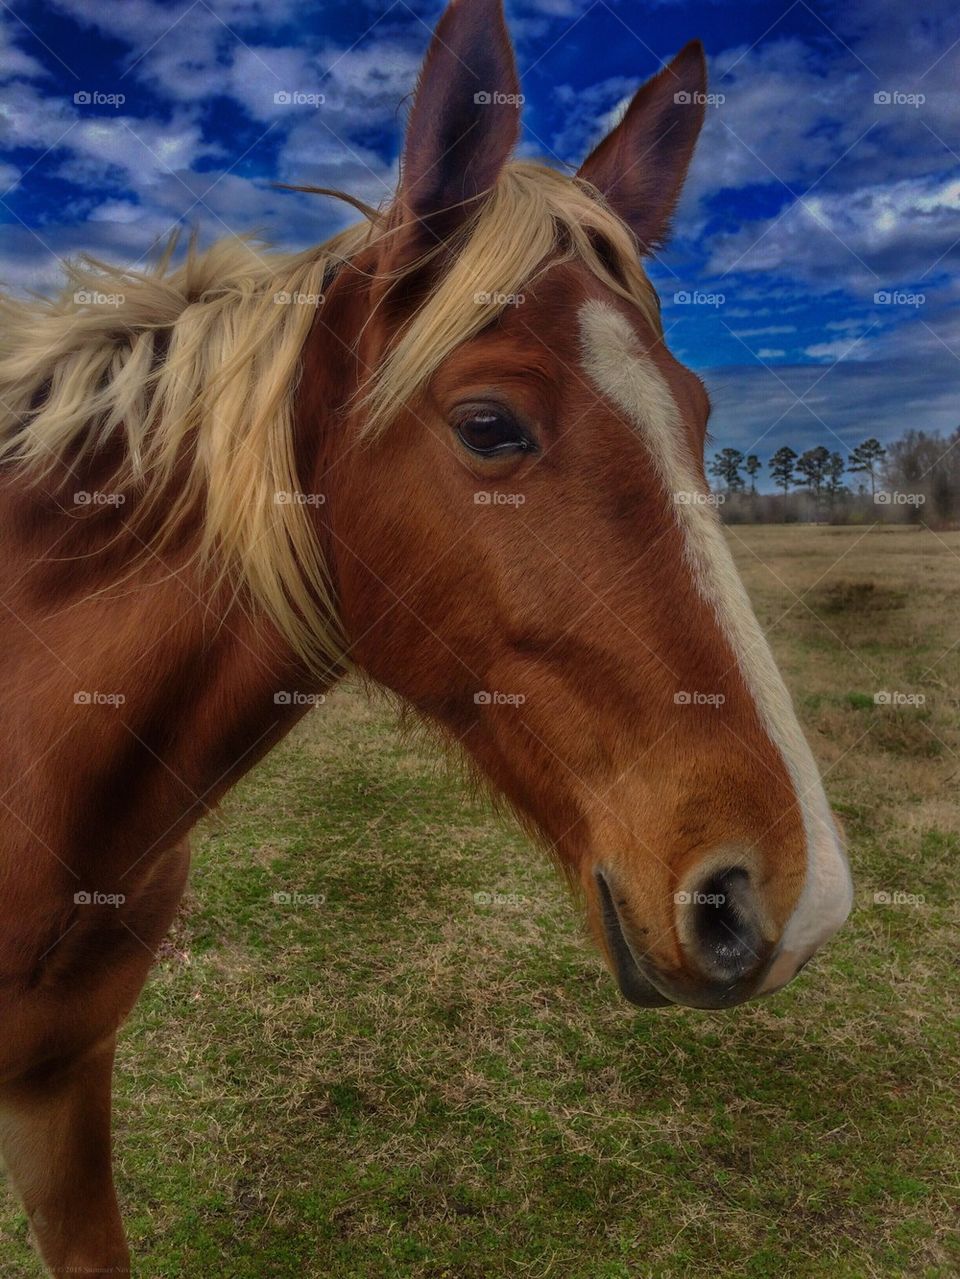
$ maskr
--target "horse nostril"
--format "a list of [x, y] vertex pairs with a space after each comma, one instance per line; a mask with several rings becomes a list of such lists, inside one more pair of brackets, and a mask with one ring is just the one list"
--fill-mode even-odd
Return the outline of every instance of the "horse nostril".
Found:
[[698, 890], [683, 895], [683, 907], [688, 913], [685, 930], [691, 957], [710, 979], [728, 982], [741, 980], [757, 970], [764, 958], [765, 946], [754, 892], [747, 869], [734, 866], [711, 873]]

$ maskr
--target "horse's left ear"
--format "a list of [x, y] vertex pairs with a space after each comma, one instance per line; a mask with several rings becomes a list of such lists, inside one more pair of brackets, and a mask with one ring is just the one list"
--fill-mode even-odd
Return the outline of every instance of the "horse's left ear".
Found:
[[589, 155], [577, 175], [594, 185], [606, 198], [612, 209], [633, 229], [643, 252], [649, 252], [664, 242], [704, 118], [707, 77], [703, 48], [699, 41], [692, 41], [665, 67], [641, 87], [632, 100], [623, 119]]
[[519, 133], [520, 91], [513, 50], [505, 22], [502, 0], [453, 0], [439, 22], [424, 62], [409, 120], [401, 164], [399, 213], [424, 251], [446, 240], [476, 209], [476, 202], [495, 185], [499, 172], [515, 146]]

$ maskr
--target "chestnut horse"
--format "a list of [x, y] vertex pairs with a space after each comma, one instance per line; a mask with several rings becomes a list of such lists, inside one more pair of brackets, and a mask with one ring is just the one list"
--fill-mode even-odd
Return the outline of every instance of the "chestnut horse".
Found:
[[643, 260], [662, 242], [702, 124], [706, 66], [694, 43], [637, 92], [624, 117], [572, 177], [510, 158], [518, 135], [518, 75], [499, 0], [454, 0], [434, 35], [411, 112], [396, 200], [314, 251], [284, 256], [235, 239], [145, 274], [87, 262], [58, 301], [0, 302], [0, 585], [4, 743], [0, 755], [0, 1143], [45, 1262], [54, 1274], [129, 1274], [129, 1258], [112, 1181], [110, 1119], [114, 1043], [174, 914], [188, 871], [187, 831], [348, 668], [388, 687], [462, 747], [488, 783], [548, 847], [584, 901], [588, 922], [624, 996], [636, 1004], [723, 1008], [783, 986], [842, 923], [852, 900], [846, 857], [813, 758], [729, 555], [701, 465], [709, 403], [701, 381], [669, 353]]

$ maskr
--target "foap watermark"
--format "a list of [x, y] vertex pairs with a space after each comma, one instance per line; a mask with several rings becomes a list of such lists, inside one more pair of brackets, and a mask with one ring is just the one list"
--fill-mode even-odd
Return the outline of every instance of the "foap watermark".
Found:
[[910, 707], [923, 707], [927, 701], [924, 693], [911, 693], [894, 690], [881, 690], [874, 693], [873, 699], [875, 706]]
[[326, 94], [314, 92], [305, 92], [298, 90], [276, 91], [273, 96], [274, 105], [318, 108], [326, 104]]
[[281, 690], [274, 693], [273, 701], [275, 705], [292, 706], [307, 706], [316, 707], [324, 704], [326, 699], [324, 694], [304, 692], [296, 690]]
[[926, 103], [926, 96], [922, 93], [908, 93], [898, 90], [883, 90], [873, 93], [873, 100], [876, 105], [891, 106], [905, 106], [917, 108]]
[[274, 293], [273, 302], [277, 305], [303, 305], [316, 307], [322, 305], [325, 299], [324, 294], [320, 293], [316, 294], [310, 293], [281, 291]]
[[680, 690], [674, 694], [673, 701], [677, 705], [709, 706], [717, 708], [723, 705], [726, 699], [724, 694], [712, 692]]
[[109, 106], [117, 109], [126, 102], [126, 96], [122, 93], [106, 93], [96, 90], [74, 92], [73, 99], [74, 104], [80, 106]]
[[96, 490], [91, 491], [81, 490], [74, 493], [73, 497], [74, 505], [78, 506], [101, 507], [120, 507], [126, 502], [126, 495], [121, 492], [112, 492]]
[[682, 90], [676, 92], [673, 97], [674, 103], [678, 105], [701, 105], [709, 107], [718, 107], [723, 105], [727, 97], [721, 93], [705, 93], [701, 91], [690, 91]]
[[924, 293], [898, 289], [892, 290], [879, 290], [874, 293], [873, 300], [875, 305], [894, 306], [905, 306], [917, 308], [924, 305], [927, 297]]
[[475, 693], [473, 699], [475, 704], [480, 705], [514, 706], [518, 707], [524, 705], [526, 701], [526, 695], [519, 693], [511, 693], [495, 690], [482, 690]]
[[121, 293], [105, 293], [94, 290], [77, 290], [73, 295], [74, 304], [80, 306], [98, 306], [121, 307], [125, 302], [125, 295]]
[[726, 301], [725, 294], [721, 293], [706, 292], [697, 290], [679, 290], [674, 293], [673, 298], [674, 303], [678, 305], [690, 305], [707, 306], [718, 308], [724, 305]]
[[116, 708], [125, 704], [126, 698], [124, 694], [119, 692], [109, 692], [78, 690], [73, 695], [73, 702], [77, 705], [106, 706]]
[[79, 905], [109, 906], [117, 908], [125, 903], [126, 899], [125, 894], [115, 893], [105, 893], [98, 890], [79, 890], [73, 894], [74, 904]]
[[525, 96], [521, 94], [509, 94], [493, 90], [495, 91], [478, 91], [473, 96], [474, 103], [478, 105], [507, 105], [522, 107], [525, 102]]
[[529, 900], [525, 895], [513, 892], [507, 893], [496, 891], [478, 891], [473, 894], [473, 900], [476, 906], [517, 909], [527, 905]]
[[479, 291], [474, 294], [474, 301], [475, 305], [505, 307], [509, 306], [518, 307], [524, 304], [526, 300], [525, 293], [507, 293], [492, 291]]
[[309, 493], [297, 491], [281, 490], [274, 493], [274, 504], [279, 505], [308, 506], [319, 506], [325, 504], [325, 495], [321, 493]]
[[694, 491], [676, 491], [673, 495], [674, 504], [684, 505], [716, 507], [722, 505], [727, 497], [722, 493], [718, 493]]
[[706, 893], [698, 891], [691, 892], [681, 891], [674, 894], [674, 903], [678, 905], [703, 905], [717, 907], [726, 904], [726, 895], [721, 893]]
[[891, 491], [877, 491], [873, 498], [874, 503], [880, 505], [905, 506], [913, 506], [918, 507], [924, 505], [926, 501], [926, 495], [922, 493], [909, 493], [893, 490]]
[[473, 498], [475, 505], [518, 507], [525, 504], [526, 498], [523, 494], [494, 491], [476, 491]]
[[289, 907], [310, 907], [314, 908], [326, 905], [326, 893], [306, 893], [295, 890], [287, 891], [281, 890], [271, 894], [270, 900], [273, 905]]
[[880, 890], [874, 892], [872, 896], [873, 904], [881, 906], [901, 906], [918, 907], [925, 904], [925, 895], [921, 893], [912, 893], [899, 890]]

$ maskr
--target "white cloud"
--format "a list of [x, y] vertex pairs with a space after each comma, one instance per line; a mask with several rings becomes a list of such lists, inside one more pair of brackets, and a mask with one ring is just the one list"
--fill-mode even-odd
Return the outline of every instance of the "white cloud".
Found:
[[865, 341], [856, 345], [851, 341], [843, 339], [838, 339], [832, 341], [813, 344], [806, 347], [804, 353], [811, 358], [832, 363], [839, 360], [857, 358], [857, 351], [866, 351], [867, 347]]
[[111, 200], [95, 207], [88, 214], [88, 221], [128, 224], [138, 221], [143, 215], [143, 207], [129, 200]]
[[847, 332], [857, 329], [864, 329], [866, 326], [863, 320], [854, 316], [850, 316], [845, 318], [829, 321], [823, 326], [827, 331]]
[[302, 184], [325, 185], [352, 194], [376, 207], [392, 198], [398, 179], [398, 166], [396, 161], [387, 164], [377, 153], [340, 136], [326, 126], [325, 120], [311, 120], [300, 123], [292, 130], [281, 151], [278, 164], [278, 177], [283, 181]]
[[553, 92], [554, 105], [565, 113], [563, 125], [546, 137], [540, 135], [531, 147], [532, 152], [539, 148], [562, 162], [578, 165], [619, 119], [639, 85], [640, 79], [618, 76], [600, 81], [585, 89], [576, 88], [568, 84], [557, 85]]
[[691, 167], [689, 198], [698, 199], [719, 191], [751, 185], [801, 187], [819, 177], [841, 149], [856, 137], [855, 126], [844, 104], [850, 93], [850, 74], [830, 74], [817, 48], [792, 37], [767, 42], [751, 50], [741, 47], [728, 49], [711, 59], [710, 91], [724, 96], [722, 104], [708, 109], [703, 134]]
[[42, 150], [54, 145], [80, 118], [72, 103], [72, 93], [53, 96], [43, 93], [34, 85], [24, 80], [13, 80], [6, 84], [0, 104], [0, 144], [7, 148], [22, 147]]
[[124, 112], [123, 105], [107, 116], [96, 109], [73, 102], [73, 91], [50, 96], [24, 80], [7, 85], [0, 109], [0, 144], [8, 148], [21, 147], [51, 153], [43, 162], [52, 167], [60, 163], [60, 175], [91, 183], [109, 181], [110, 171], [118, 171], [134, 189], [143, 188], [169, 169], [189, 168], [199, 157], [215, 154], [218, 148], [203, 141], [201, 130], [192, 113], [175, 110], [169, 120], [142, 118]]
[[867, 186], [852, 192], [823, 193], [789, 203], [781, 214], [732, 233], [714, 236], [707, 271], [717, 277], [732, 271], [740, 273], [783, 273], [818, 290], [831, 291], [842, 285], [865, 296], [885, 287], [904, 287], [929, 272], [947, 269], [945, 256], [956, 242], [960, 197], [960, 181], [931, 177]]
[[21, 170], [15, 165], [4, 162], [0, 162], [0, 197], [11, 191], [19, 183], [21, 176]]
[[921, 425], [928, 430], [948, 432], [957, 427], [956, 359], [942, 348], [920, 360], [912, 350], [886, 360], [854, 361], [823, 356], [824, 363], [778, 364], [772, 371], [761, 365], [722, 366], [709, 371], [706, 377], [714, 406], [711, 430], [719, 446], [726, 445], [766, 455], [785, 441], [799, 450], [821, 443], [834, 450], [854, 445], [871, 434], [885, 440], [901, 434], [906, 425]]
[[0, 18], [0, 81], [6, 81], [16, 78], [28, 79], [45, 77], [46, 73], [41, 63], [22, 49], [16, 41], [16, 37], [24, 31], [11, 16], [5, 13]]
[[744, 338], [758, 336], [778, 335], [796, 332], [796, 326], [792, 325], [769, 325], [754, 328], [742, 329], [733, 331], [736, 337]]

